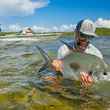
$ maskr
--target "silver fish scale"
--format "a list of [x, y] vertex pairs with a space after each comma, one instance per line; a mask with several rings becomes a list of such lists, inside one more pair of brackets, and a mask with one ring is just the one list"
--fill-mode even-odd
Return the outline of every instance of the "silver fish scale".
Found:
[[96, 78], [100, 77], [100, 75], [104, 73], [106, 68], [103, 60], [99, 58], [96, 56], [89, 54], [81, 53], [77, 52], [73, 52], [71, 53], [63, 59], [64, 64], [63, 67], [63, 75], [65, 78], [74, 79], [78, 80], [80, 74], [78, 73], [83, 72], [91, 72], [93, 73], [93, 77], [98, 77]]

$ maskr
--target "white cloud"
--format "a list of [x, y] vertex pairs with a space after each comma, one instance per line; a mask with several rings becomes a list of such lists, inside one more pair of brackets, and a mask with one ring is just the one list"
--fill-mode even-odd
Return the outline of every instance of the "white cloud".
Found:
[[71, 24], [69, 25], [61, 25], [59, 29], [59, 31], [63, 32], [67, 31], [65, 32], [73, 31], [74, 31], [74, 30], [76, 26], [77, 25], [73, 25]]
[[97, 27], [101, 27], [110, 28], [110, 20], [102, 19], [103, 18], [98, 18], [95, 23]]
[[69, 24], [71, 25], [63, 25], [65, 24], [62, 25], [58, 27], [59, 26], [55, 26], [48, 28], [49, 27], [45, 27], [35, 26], [37, 25], [32, 26], [33, 31], [38, 32], [66, 32], [64, 31], [69, 32], [70, 31], [74, 31], [75, 25]]
[[[40, 26], [34, 25], [29, 28], [33, 28], [31, 29], [35, 32], [67, 32], [74, 31], [74, 30], [76, 26], [76, 24], [63, 24], [60, 26], [56, 26], [50, 27]], [[7, 31], [13, 31], [17, 32], [22, 30], [28, 27], [22, 26], [21, 25], [16, 23], [17, 24], [11, 24], [7, 26], [4, 26], [2, 30]], [[96, 20], [95, 23], [97, 27], [101, 27], [110, 28], [110, 20], [105, 20], [101, 18], [100, 18]]]
[[[64, 24], [60, 26], [56, 26], [50, 27], [40, 26], [34, 25], [30, 27], [34, 32], [65, 32], [74, 31], [75, 25], [69, 24], [71, 25], [64, 25]], [[6, 31], [18, 32], [29, 27], [24, 26], [21, 26], [20, 24], [11, 24], [7, 26], [4, 26], [3, 30]]]
[[66, 31], [67, 30], [68, 32], [69, 27], [66, 25], [61, 25], [60, 30], [61, 31]]
[[5, 27], [5, 29], [6, 31], [17, 32], [22, 30], [24, 28], [18, 24], [11, 24], [7, 27]]
[[56, 32], [60, 31], [59, 30], [57, 26], [52, 27], [52, 30], [50, 31]]
[[50, 29], [45, 27], [42, 27], [34, 25], [33, 27], [32, 25], [32, 30], [35, 32], [50, 32]]
[[38, 0], [34, 1], [30, 0], [1, 0], [0, 3], [0, 16], [24, 16], [34, 14], [34, 13], [36, 9], [44, 7], [48, 5], [49, 1], [50, 0]]

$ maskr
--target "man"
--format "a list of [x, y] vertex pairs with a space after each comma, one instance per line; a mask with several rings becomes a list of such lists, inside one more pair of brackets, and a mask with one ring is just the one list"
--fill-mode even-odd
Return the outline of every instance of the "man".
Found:
[[[103, 55], [101, 53], [95, 46], [90, 43], [89, 38], [92, 37], [96, 37], [97, 35], [95, 33], [95, 29], [96, 29], [95, 25], [91, 20], [87, 19], [83, 20], [81, 20], [77, 25], [75, 31], [75, 38], [74, 42], [70, 42], [70, 44], [73, 48], [73, 51], [83, 52], [89, 54], [95, 55], [100, 58], [103, 59]], [[58, 53], [58, 58], [54, 60], [53, 59], [52, 65], [55, 71], [59, 71], [61, 72], [63, 71], [62, 68], [63, 63], [62, 60], [65, 56], [69, 54], [71, 50], [65, 45], [63, 45], [59, 48]], [[82, 85], [87, 86], [87, 87], [91, 85], [93, 82], [92, 75], [84, 72], [81, 72], [80, 75], [81, 75], [81, 79]]]

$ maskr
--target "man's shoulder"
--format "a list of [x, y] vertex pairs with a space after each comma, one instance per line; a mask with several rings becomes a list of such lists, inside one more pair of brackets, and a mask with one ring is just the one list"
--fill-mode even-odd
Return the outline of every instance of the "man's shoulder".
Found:
[[[58, 58], [61, 59], [63, 58], [70, 53], [70, 49], [64, 44], [63, 45], [62, 44], [58, 50]], [[74, 41], [70, 41], [66, 43], [70, 44], [68, 45], [71, 46], [73, 49], [74, 47]]]
[[90, 43], [85, 51], [86, 53], [94, 55], [101, 58], [102, 60], [103, 58], [103, 56], [100, 50], [92, 44]]
[[90, 43], [87, 48], [88, 49], [92, 50], [93, 51], [100, 51], [96, 46]]

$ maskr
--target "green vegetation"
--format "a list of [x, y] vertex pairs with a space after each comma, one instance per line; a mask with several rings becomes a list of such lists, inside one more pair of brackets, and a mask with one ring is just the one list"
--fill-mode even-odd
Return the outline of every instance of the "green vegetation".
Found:
[[[43, 33], [34, 33], [36, 34], [40, 34], [38, 35], [42, 34], [43, 36], [54, 36], [59, 35], [64, 37], [65, 36], [71, 36], [69, 37], [74, 36], [74, 32], [45, 32]], [[96, 34], [100, 36], [110, 36], [110, 28], [97, 28], [96, 30]], [[0, 36], [13, 35], [13, 34], [16, 35], [20, 35], [20, 32], [0, 32]], [[43, 34], [44, 34], [45, 35], [43, 35]]]
[[13, 34], [17, 34], [17, 32], [0, 32], [0, 36], [10, 35]]
[[64, 32], [60, 35], [65, 36], [74, 36], [74, 32]]
[[[96, 34], [99, 36], [110, 36], [110, 28], [97, 28], [96, 30]], [[74, 36], [74, 32], [64, 32], [60, 35], [65, 36]]]
[[110, 36], [110, 28], [97, 28], [96, 30], [96, 34], [100, 36]]

